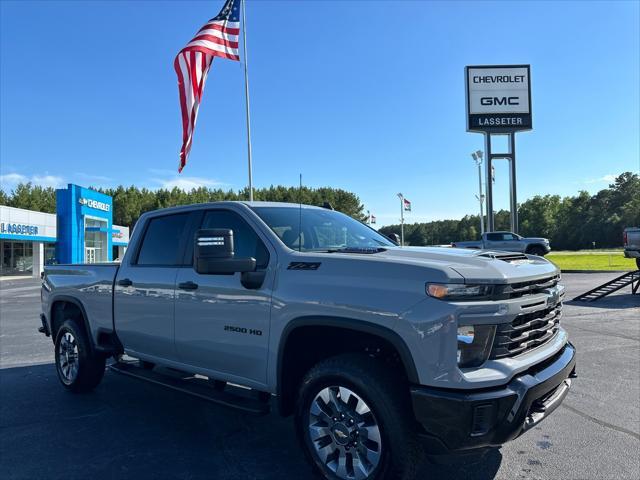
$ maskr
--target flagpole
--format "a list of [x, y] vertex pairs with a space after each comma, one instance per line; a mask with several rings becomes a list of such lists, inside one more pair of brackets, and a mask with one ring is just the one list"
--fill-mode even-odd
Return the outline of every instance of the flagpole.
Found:
[[253, 201], [253, 190], [252, 167], [252, 153], [251, 140], [250, 117], [250, 104], [249, 95], [248, 72], [247, 42], [246, 39], [246, 16], [245, 12], [246, 8], [245, 4], [245, 0], [241, 0], [242, 9], [243, 31], [244, 68], [245, 90], [246, 117], [247, 133], [248, 170], [249, 190], [249, 201]]
[[399, 246], [403, 247], [404, 245], [404, 198], [401, 192], [400, 194], [399, 192], [398, 197], [400, 198], [401, 214], [401, 245]]

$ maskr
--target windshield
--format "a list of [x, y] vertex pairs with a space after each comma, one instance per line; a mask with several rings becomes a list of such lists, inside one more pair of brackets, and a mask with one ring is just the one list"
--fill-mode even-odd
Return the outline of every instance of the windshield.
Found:
[[356, 248], [354, 249], [389, 247], [395, 246], [391, 241], [374, 230], [346, 215], [332, 210], [304, 208], [300, 209], [288, 207], [253, 207], [253, 209], [260, 217], [289, 248], [302, 251], [329, 251]]

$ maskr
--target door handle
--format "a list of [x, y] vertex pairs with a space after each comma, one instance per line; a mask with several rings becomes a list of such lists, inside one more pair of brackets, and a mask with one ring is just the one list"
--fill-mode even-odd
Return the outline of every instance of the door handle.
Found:
[[118, 283], [119, 286], [128, 287], [132, 285], [133, 283], [129, 278], [126, 278], [119, 280]]
[[186, 281], [188, 282], [182, 282], [178, 284], [178, 288], [184, 290], [195, 290], [198, 288], [198, 284], [195, 283], [191, 281]]

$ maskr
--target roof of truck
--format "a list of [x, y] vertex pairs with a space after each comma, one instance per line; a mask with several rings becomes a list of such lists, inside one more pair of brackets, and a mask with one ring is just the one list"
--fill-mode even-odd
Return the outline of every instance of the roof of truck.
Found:
[[[232, 203], [242, 203], [250, 207], [270, 207], [293, 208], [300, 208], [301, 206], [304, 208], [313, 208], [320, 209], [324, 207], [305, 204], [282, 202], [260, 201], [240, 201]], [[218, 203], [217, 201], [213, 203]]]

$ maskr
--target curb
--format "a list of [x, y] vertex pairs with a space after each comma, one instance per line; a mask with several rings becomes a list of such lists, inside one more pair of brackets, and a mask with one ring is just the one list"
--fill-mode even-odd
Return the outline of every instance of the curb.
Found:
[[597, 273], [624, 273], [629, 272], [634, 270], [566, 270], [562, 269], [561, 272], [564, 273], [586, 273], [590, 274]]

